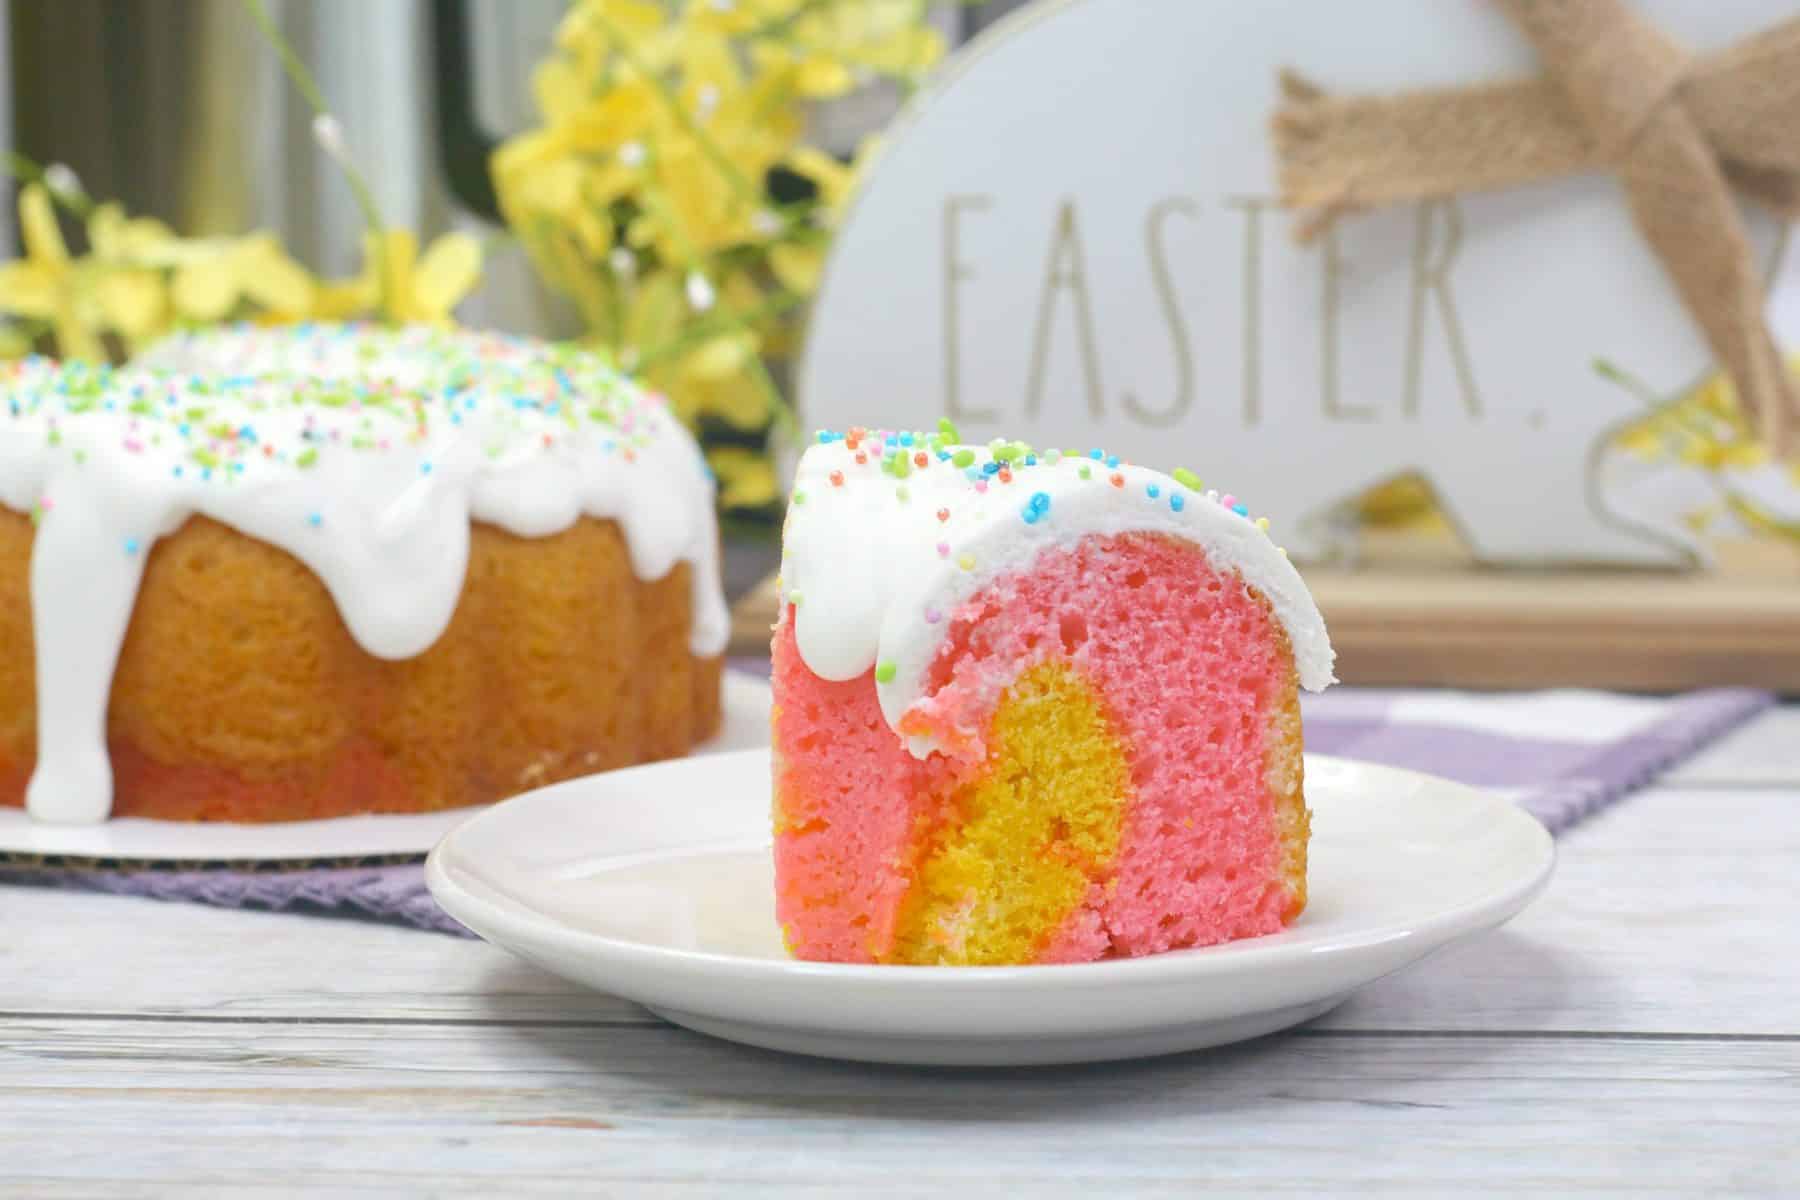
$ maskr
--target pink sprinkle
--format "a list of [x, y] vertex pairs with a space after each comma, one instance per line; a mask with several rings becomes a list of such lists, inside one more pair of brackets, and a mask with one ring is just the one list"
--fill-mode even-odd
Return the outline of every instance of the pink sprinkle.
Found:
[[40, 498], [39, 507], [42, 511], [47, 512], [53, 508], [53, 503], [51, 499], [47, 494]]
[[985, 479], [975, 481], [975, 490], [979, 493], [985, 493], [988, 489], [988, 485]]
[[936, 624], [941, 621], [942, 615], [940, 611], [934, 608], [927, 608], [924, 614], [924, 618], [927, 624]]
[[1228, 508], [1233, 506], [1238, 502], [1233, 494], [1225, 494], [1221, 499], [1221, 503]]
[[388, 439], [384, 438], [379, 440], [378, 445], [380, 450], [385, 451], [389, 449], [390, 444]]
[[126, 449], [133, 453], [141, 453], [144, 448], [143, 443], [135, 437], [126, 437], [123, 443]]
[[947, 543], [939, 542], [936, 548], [940, 557], [948, 557], [950, 552], [950, 547]]

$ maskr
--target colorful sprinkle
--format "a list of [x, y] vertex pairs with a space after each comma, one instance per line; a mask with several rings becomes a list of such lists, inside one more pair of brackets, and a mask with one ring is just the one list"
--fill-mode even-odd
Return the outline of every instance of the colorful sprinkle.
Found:
[[962, 439], [957, 427], [948, 417], [940, 417], [937, 423], [937, 429], [952, 443], [960, 442]]
[[1174, 511], [1179, 512], [1183, 510], [1185, 506], [1185, 498], [1180, 492], [1171, 492], [1169, 496], [1169, 502], [1170, 508]]
[[891, 661], [885, 661], [877, 665], [875, 672], [875, 678], [878, 683], [884, 684], [892, 682], [897, 674], [897, 665]]
[[140, 549], [140, 544], [138, 539], [129, 537], [124, 540], [124, 551], [129, 556], [136, 555]]
[[949, 509], [945, 508], [941, 508], [936, 511], [936, 518], [941, 522], [945, 522], [949, 519], [950, 513]]
[[969, 467], [975, 461], [975, 453], [967, 448], [955, 452], [951, 460], [953, 465], [959, 468]]
[[936, 624], [940, 622], [942, 618], [941, 612], [937, 609], [927, 607], [924, 612], [924, 619], [927, 624]]
[[1157, 498], [1160, 494], [1160, 486], [1153, 482], [1147, 485], [1146, 490], [1147, 496], [1152, 499]]
[[1124, 479], [1121, 474], [1115, 473], [1110, 476], [1110, 481], [1115, 487], [1122, 488], [1124, 485]]
[[1240, 503], [1232, 506], [1232, 511], [1240, 516], [1248, 517], [1248, 509], [1246, 505]]
[[965, 552], [957, 557], [957, 563], [960, 568], [965, 571], [972, 571], [977, 563], [973, 553]]
[[1178, 482], [1189, 489], [1197, 492], [1202, 490], [1202, 481], [1189, 469], [1177, 467], [1171, 473], [1172, 477]]
[[830, 473], [829, 479], [832, 485], [840, 488], [844, 482], [844, 476], [842, 471], [835, 470]]

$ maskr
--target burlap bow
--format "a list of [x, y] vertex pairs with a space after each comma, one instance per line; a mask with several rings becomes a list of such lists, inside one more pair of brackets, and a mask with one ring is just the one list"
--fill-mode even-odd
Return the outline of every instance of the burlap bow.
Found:
[[1545, 80], [1416, 91], [1391, 97], [1333, 98], [1292, 73], [1283, 76], [1284, 101], [1273, 120], [1283, 202], [1303, 215], [1299, 235], [1308, 239], [1341, 214], [1389, 204], [1512, 186], [1588, 170], [1611, 170], [1622, 180], [1636, 223], [1661, 260], [1745, 407], [1773, 449], [1785, 451], [1791, 426], [1800, 416], [1800, 400], [1764, 317], [1763, 282], [1732, 195], [1732, 186], [1787, 221], [1800, 215], [1800, 19], [1791, 20], [1718, 53], [1693, 57], [1621, 0], [1501, 0], [1502, 7], [1532, 41], [1548, 71]]

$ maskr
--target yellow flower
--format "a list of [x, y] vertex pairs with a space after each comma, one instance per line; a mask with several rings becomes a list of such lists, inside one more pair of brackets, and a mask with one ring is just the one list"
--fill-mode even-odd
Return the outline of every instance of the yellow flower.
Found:
[[479, 241], [467, 233], [453, 232], [436, 237], [421, 257], [416, 236], [409, 230], [389, 228], [379, 237], [370, 233], [364, 237], [364, 264], [357, 277], [322, 285], [317, 291], [312, 311], [321, 318], [337, 319], [374, 313], [394, 322], [449, 323], [451, 311], [479, 282], [483, 257]]
[[55, 335], [58, 353], [64, 357], [101, 361], [107, 356], [98, 337], [81, 318], [78, 308], [77, 275], [57, 221], [48, 191], [39, 183], [30, 183], [21, 190], [19, 205], [21, 238], [26, 256], [20, 261], [0, 266], [0, 310], [15, 315], [49, 320]]
[[176, 269], [171, 286], [171, 297], [175, 310], [182, 316], [205, 323], [228, 319], [246, 300], [264, 311], [302, 316], [313, 308], [316, 288], [310, 275], [289, 257], [273, 234], [262, 233], [233, 241], [224, 239], [189, 244], [198, 252]]
[[778, 485], [773, 467], [766, 455], [740, 446], [725, 446], [708, 450], [706, 457], [720, 484], [719, 502], [726, 508], [759, 508], [774, 502], [778, 494]]

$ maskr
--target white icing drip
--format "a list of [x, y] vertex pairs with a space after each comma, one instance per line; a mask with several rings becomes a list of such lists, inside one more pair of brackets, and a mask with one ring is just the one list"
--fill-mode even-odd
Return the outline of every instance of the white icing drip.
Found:
[[[591, 360], [510, 339], [311, 328], [299, 341], [340, 343], [345, 349], [301, 357], [269, 333], [231, 331], [185, 338], [151, 356], [159, 363], [192, 362], [195, 369], [281, 368], [338, 382], [314, 383], [296, 375], [198, 380], [137, 370], [107, 372], [31, 361], [0, 377], [8, 408], [0, 414], [0, 504], [35, 516], [31, 585], [37, 661], [38, 766], [26, 792], [29, 813], [47, 821], [93, 822], [111, 809], [112, 783], [105, 747], [105, 716], [112, 675], [152, 543], [198, 513], [290, 553], [318, 574], [358, 644], [375, 656], [397, 660], [423, 653], [448, 627], [464, 582], [472, 518], [529, 538], [559, 533], [584, 515], [618, 521], [636, 574], [650, 580], [687, 561], [693, 578], [691, 647], [697, 655], [722, 653], [730, 628], [720, 585], [713, 487], [697, 447], [670, 412]], [[412, 368], [414, 392], [365, 382], [389, 377], [383, 358]], [[440, 356], [428, 371], [414, 361], [427, 353]]]
[[[1233, 571], [1264, 596], [1289, 637], [1300, 685], [1316, 692], [1333, 682], [1334, 653], [1317, 607], [1296, 569], [1251, 519], [1159, 472], [1136, 466], [1051, 454], [1012, 470], [1012, 483], [988, 476], [985, 491], [938, 453], [975, 452], [974, 470], [992, 458], [985, 448], [928, 445], [920, 434], [904, 454], [926, 453], [929, 464], [900, 479], [880, 468], [884, 445], [878, 435], [859, 444], [865, 464], [843, 440], [810, 446], [800, 462], [784, 535], [782, 579], [784, 605], [797, 596], [795, 630], [798, 649], [810, 670], [833, 681], [854, 678], [878, 665], [893, 677], [877, 684], [884, 717], [893, 728], [924, 693], [925, 677], [957, 606], [1001, 575], [1026, 570], [1039, 553], [1051, 547], [1070, 547], [1086, 536], [1148, 531], [1181, 537], [1203, 548], [1215, 568]], [[1029, 522], [1024, 512], [1041, 493], [1047, 506]], [[933, 747], [914, 738], [911, 753], [923, 758]]]

